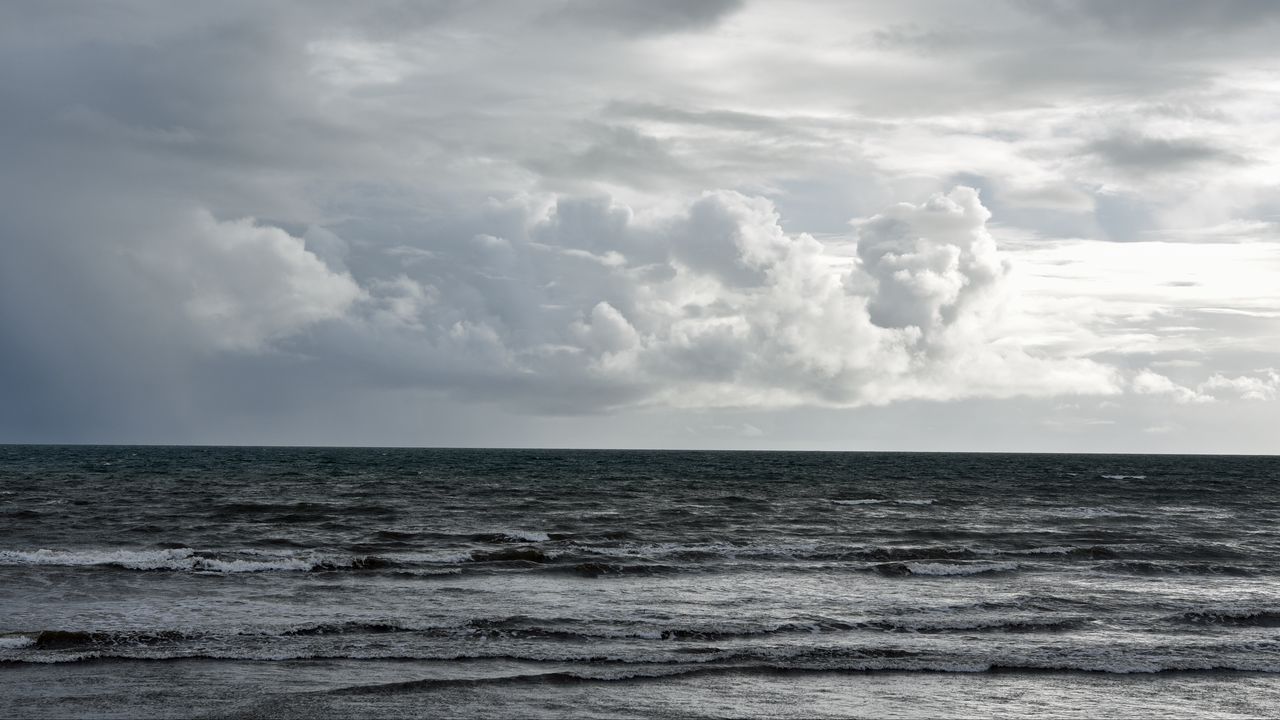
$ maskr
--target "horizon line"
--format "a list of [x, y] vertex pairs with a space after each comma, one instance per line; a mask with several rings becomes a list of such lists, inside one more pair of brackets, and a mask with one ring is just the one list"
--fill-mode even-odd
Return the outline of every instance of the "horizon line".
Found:
[[16, 442], [0, 441], [0, 447], [79, 448], [168, 448], [243, 449], [344, 450], [413, 450], [436, 451], [502, 451], [525, 452], [646, 452], [669, 453], [745, 453], [890, 454], [979, 455], [1076, 455], [1210, 457], [1240, 457], [1279, 458], [1280, 453], [1208, 452], [1123, 452], [1087, 450], [1082, 451], [992, 450], [920, 450], [731, 448], [614, 447], [506, 446], [358, 445], [236, 444], [196, 443], [172, 443]]

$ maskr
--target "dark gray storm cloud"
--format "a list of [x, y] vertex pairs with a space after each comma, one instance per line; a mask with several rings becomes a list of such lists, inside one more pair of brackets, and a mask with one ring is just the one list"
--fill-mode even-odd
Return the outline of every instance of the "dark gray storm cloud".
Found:
[[569, 0], [548, 14], [548, 18], [558, 22], [601, 29], [626, 35], [690, 31], [707, 28], [743, 6], [742, 0], [653, 0], [641, 3], [629, 2], [625, 0]]
[[1225, 163], [1232, 164], [1245, 162], [1245, 158], [1227, 149], [1198, 138], [1172, 138], [1148, 137], [1133, 133], [1118, 133], [1090, 143], [1087, 147], [1087, 151], [1116, 166], [1143, 171], [1156, 171], [1201, 163]]
[[1028, 1], [1023, 4], [1031, 12], [1042, 13], [1059, 21], [1086, 23], [1099, 28], [1140, 38], [1170, 35], [1210, 35], [1247, 29], [1254, 29], [1280, 21], [1280, 7], [1268, 0], [1222, 0], [1218, 2], [1199, 2], [1195, 0], [1129, 0], [1125, 2], [1109, 2], [1105, 0], [1047, 0], [1043, 2]]

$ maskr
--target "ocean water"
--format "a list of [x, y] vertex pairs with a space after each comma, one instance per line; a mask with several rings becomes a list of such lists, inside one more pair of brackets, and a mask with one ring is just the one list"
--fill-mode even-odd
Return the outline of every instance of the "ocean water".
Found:
[[1248, 717], [1280, 715], [1280, 457], [81, 447], [0, 446], [0, 715], [30, 717], [718, 717], [1155, 716]]

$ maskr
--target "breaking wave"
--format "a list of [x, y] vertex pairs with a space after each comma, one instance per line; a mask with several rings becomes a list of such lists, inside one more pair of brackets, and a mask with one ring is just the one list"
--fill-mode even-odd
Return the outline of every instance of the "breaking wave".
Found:
[[917, 562], [887, 563], [873, 567], [878, 572], [889, 576], [902, 575], [927, 576], [964, 576], [1011, 572], [1016, 570], [1020, 567], [1018, 563], [1010, 562], [966, 563]]
[[63, 566], [67, 567], [98, 566], [140, 571], [175, 571], [218, 573], [301, 572], [349, 569], [376, 569], [390, 566], [390, 561], [376, 557], [351, 557], [329, 556], [312, 553], [301, 555], [258, 555], [244, 557], [193, 550], [189, 547], [155, 550], [85, 550], [75, 551], [42, 549], [31, 551], [0, 550], [0, 565]]

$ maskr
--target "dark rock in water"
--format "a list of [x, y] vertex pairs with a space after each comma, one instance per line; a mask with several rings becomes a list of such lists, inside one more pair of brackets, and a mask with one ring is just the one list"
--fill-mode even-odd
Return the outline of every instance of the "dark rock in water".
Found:
[[471, 557], [473, 561], [478, 562], [523, 561], [537, 563], [544, 563], [549, 560], [548, 556], [542, 551], [536, 548], [528, 546], [510, 548], [504, 548], [491, 551], [473, 551]]

